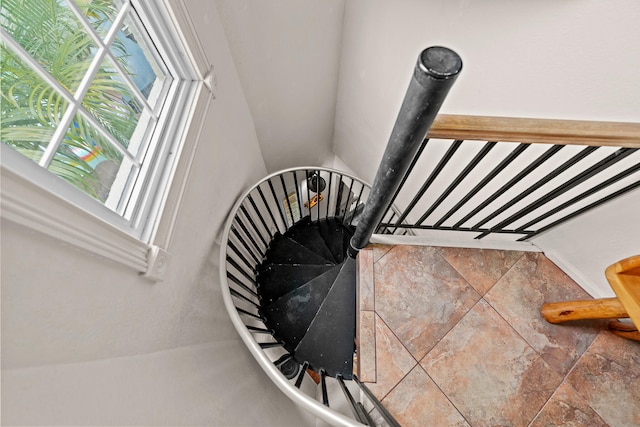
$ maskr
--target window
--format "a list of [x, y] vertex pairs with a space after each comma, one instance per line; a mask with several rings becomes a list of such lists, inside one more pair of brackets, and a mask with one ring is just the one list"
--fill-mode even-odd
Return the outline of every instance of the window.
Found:
[[[167, 15], [155, 1], [127, 0], [1, 0], [0, 15], [2, 41], [0, 46], [1, 100], [0, 138], [3, 144], [3, 155], [9, 147], [22, 155], [19, 169], [28, 179], [61, 195], [64, 199], [118, 227], [128, 234], [149, 243], [180, 145], [176, 145], [182, 138], [198, 89], [196, 72], [186, 59], [177, 33], [167, 27]], [[51, 180], [51, 173], [61, 179]], [[72, 185], [60, 185], [60, 180]]]

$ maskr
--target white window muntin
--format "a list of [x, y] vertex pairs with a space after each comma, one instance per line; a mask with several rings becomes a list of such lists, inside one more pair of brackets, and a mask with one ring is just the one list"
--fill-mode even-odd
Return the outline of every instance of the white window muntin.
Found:
[[[5, 38], [10, 46], [27, 64], [33, 68], [70, 103], [65, 119], [70, 123], [77, 111], [83, 116], [139, 169], [138, 177], [134, 180], [126, 180], [126, 193], [134, 198], [124, 197], [113, 203], [117, 206], [113, 212], [97, 201], [87, 196], [76, 188], [61, 182], [52, 186], [48, 171], [42, 170], [35, 174], [27, 171], [29, 160], [11, 169], [16, 170], [55, 191], [73, 204], [104, 219], [130, 234], [148, 242], [152, 238], [159, 208], [163, 205], [163, 194], [171, 178], [171, 164], [180, 148], [180, 133], [185, 130], [190, 112], [189, 108], [198, 93], [197, 75], [181, 46], [177, 33], [170, 31], [157, 31], [158, 28], [166, 29], [171, 20], [166, 12], [150, 4], [134, 0], [124, 3], [104, 41], [102, 41], [90, 24], [83, 19], [83, 24], [99, 45], [98, 51], [80, 86], [74, 95], [70, 94], [33, 59], [10, 38]], [[137, 21], [138, 15], [142, 21], [152, 24], [144, 28], [151, 33], [151, 37], [160, 39], [160, 43], [153, 45], [160, 50], [160, 56], [168, 58], [167, 63], [155, 56], [156, 61], [163, 69], [167, 77], [158, 90], [160, 100], [166, 94], [166, 98], [152, 107], [119, 66], [118, 71], [134, 90], [139, 101], [150, 115], [147, 119], [155, 123], [160, 132], [150, 132], [151, 127], [147, 127], [141, 140], [144, 145], [135, 156], [119, 144], [81, 104], [82, 97], [104, 57], [112, 57], [108, 48], [116, 36], [126, 16]], [[59, 129], [60, 135], [56, 135], [52, 142], [59, 146], [67, 129], [61, 125]], [[69, 2], [71, 8], [78, 13], [75, 3]], [[145, 42], [152, 43], [150, 39], [145, 34]], [[159, 143], [161, 138], [166, 143]], [[49, 147], [54, 154], [55, 149]], [[128, 169], [122, 168], [128, 174]], [[73, 114], [69, 110], [75, 110]]]

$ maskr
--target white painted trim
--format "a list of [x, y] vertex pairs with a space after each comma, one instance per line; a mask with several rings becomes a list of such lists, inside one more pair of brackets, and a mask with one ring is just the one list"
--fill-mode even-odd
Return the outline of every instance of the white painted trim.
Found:
[[[5, 163], [6, 154], [13, 152], [10, 148], [3, 146], [3, 161], [0, 173], [2, 182], [1, 213], [2, 218], [43, 233], [64, 243], [72, 245], [85, 251], [99, 255], [142, 272], [147, 271], [147, 252], [151, 247], [95, 215], [74, 205], [60, 196], [24, 178], [19, 174], [7, 167]], [[59, 179], [53, 175], [52, 179]]]
[[427, 231], [424, 235], [419, 236], [376, 234], [371, 236], [370, 243], [390, 245], [402, 245], [435, 246], [469, 248], [487, 249], [510, 250], [532, 252], [541, 252], [541, 249], [529, 242], [504, 241], [488, 240], [479, 240], [467, 237], [463, 239], [440, 235], [438, 232], [431, 234]]
[[187, 53], [192, 64], [194, 64], [199, 74], [199, 78], [201, 81], [210, 70], [212, 65], [206, 54], [206, 51], [200, 40], [184, 0], [164, 0], [165, 5], [171, 19], [176, 25], [177, 34], [184, 45], [189, 47]]
[[204, 126], [206, 117], [213, 100], [212, 94], [208, 91], [202, 89], [205, 85], [201, 84], [188, 130], [184, 135], [183, 147], [179, 154], [180, 158], [176, 161], [173, 169], [166, 178], [171, 184], [170, 190], [166, 192], [165, 196], [161, 203], [161, 214], [153, 229], [151, 236], [151, 241], [161, 248], [169, 249], [172, 240], [174, 228], [182, 206], [182, 200], [188, 184], [189, 175], [194, 162]]

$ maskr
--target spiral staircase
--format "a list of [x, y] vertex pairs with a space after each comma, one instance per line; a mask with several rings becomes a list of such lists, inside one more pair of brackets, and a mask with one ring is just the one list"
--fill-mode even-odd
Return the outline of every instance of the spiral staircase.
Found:
[[[249, 189], [238, 201], [232, 210], [223, 233], [220, 258], [222, 294], [229, 316], [248, 349], [273, 382], [298, 405], [331, 425], [399, 425], [396, 421], [354, 373], [354, 361], [357, 357], [356, 338], [356, 258], [358, 251], [367, 245], [374, 231], [385, 234], [408, 234], [402, 228], [382, 228], [380, 224], [404, 221], [392, 204], [428, 130], [462, 66], [459, 56], [449, 49], [433, 46], [420, 54], [406, 95], [372, 188], [352, 175], [326, 168], [293, 168], [270, 175]], [[318, 400], [314, 398], [314, 388], [301, 387], [307, 377], [314, 378]], [[342, 390], [329, 398], [329, 390]]]
[[[361, 400], [366, 399], [368, 408], [375, 407], [390, 425], [398, 425], [354, 374], [356, 295], [356, 259], [347, 255], [351, 238], [362, 214], [370, 189], [367, 184], [348, 174], [327, 168], [294, 168], [270, 175], [247, 191], [236, 204], [225, 229], [221, 254], [223, 293], [231, 318], [248, 348], [262, 367], [289, 397], [319, 417], [335, 425], [373, 425], [374, 421]], [[319, 402], [300, 389], [305, 378], [316, 378], [319, 384]], [[352, 408], [355, 420], [338, 411], [327, 409], [337, 400]], [[332, 383], [343, 392], [337, 397], [329, 397]], [[398, 217], [397, 211], [390, 209], [385, 218], [390, 221]]]

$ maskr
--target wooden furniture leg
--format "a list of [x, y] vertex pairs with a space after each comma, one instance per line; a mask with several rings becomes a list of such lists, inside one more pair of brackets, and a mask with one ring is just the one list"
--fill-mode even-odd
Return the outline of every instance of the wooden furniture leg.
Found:
[[600, 299], [547, 303], [542, 305], [541, 313], [545, 320], [551, 323], [559, 323], [572, 320], [591, 319], [613, 319], [629, 317], [624, 307], [616, 297]]

